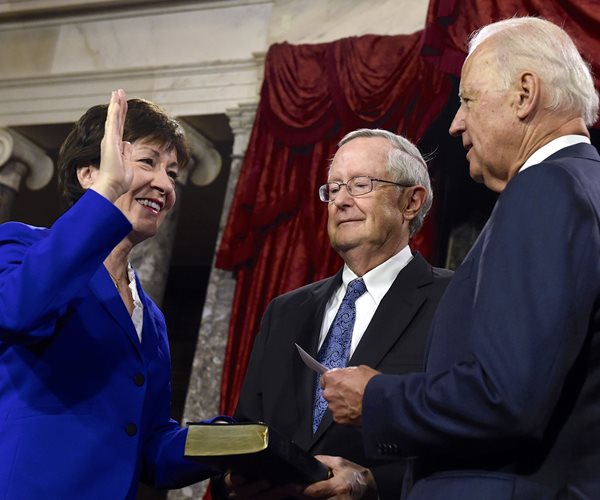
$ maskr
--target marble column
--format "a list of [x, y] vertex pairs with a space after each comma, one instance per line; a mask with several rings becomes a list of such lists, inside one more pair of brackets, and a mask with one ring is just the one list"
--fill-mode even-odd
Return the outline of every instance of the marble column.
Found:
[[52, 178], [54, 167], [52, 160], [42, 149], [12, 129], [0, 129], [0, 223], [10, 220], [12, 208], [23, 179], [30, 190], [37, 190], [43, 188]]
[[27, 166], [21, 162], [11, 160], [0, 167], [0, 223], [10, 220], [11, 211], [19, 189], [22, 178], [27, 175]]
[[[164, 220], [157, 234], [153, 237], [135, 246], [131, 254], [131, 263], [135, 268], [145, 291], [159, 307], [162, 305], [167, 281], [180, 206], [180, 201], [178, 201]], [[187, 168], [180, 171], [176, 185], [177, 200], [180, 200], [185, 186], [189, 180], [196, 185], [208, 185], [218, 176], [222, 162], [221, 157], [211, 143], [192, 127], [182, 124], [191, 149], [191, 161]]]
[[[225, 348], [227, 340], [232, 301], [235, 288], [235, 278], [231, 272], [215, 268], [213, 260], [195, 353], [184, 412], [183, 421], [195, 421], [215, 416], [218, 412], [221, 378]], [[234, 138], [231, 166], [217, 241], [218, 248], [227, 219], [239, 176], [240, 170], [253, 126], [256, 109], [256, 104], [246, 104], [227, 111]], [[205, 492], [207, 481], [183, 489], [171, 491], [168, 496], [169, 500], [178, 500], [192, 498], [199, 499]]]

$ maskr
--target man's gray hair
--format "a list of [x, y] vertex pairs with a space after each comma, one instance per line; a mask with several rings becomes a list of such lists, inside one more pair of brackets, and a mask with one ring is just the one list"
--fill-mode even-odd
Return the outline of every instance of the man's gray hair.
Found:
[[423, 186], [427, 191], [425, 200], [418, 213], [409, 223], [409, 233], [412, 237], [422, 226], [424, 219], [432, 205], [433, 195], [430, 179], [426, 162], [417, 147], [404, 137], [382, 129], [369, 129], [363, 128], [351, 132], [344, 136], [338, 143], [338, 148], [354, 139], [361, 137], [381, 137], [387, 139], [392, 147], [389, 151], [387, 169], [394, 182], [406, 184]]
[[549, 21], [534, 17], [516, 17], [493, 23], [482, 28], [471, 35], [468, 47], [469, 55], [485, 40], [493, 37], [497, 60], [497, 71], [503, 86], [502, 90], [507, 90], [514, 82], [521, 71], [530, 70], [534, 72], [542, 79], [550, 96], [549, 110], [559, 112], [575, 112], [583, 118], [587, 126], [592, 126], [597, 119], [599, 103], [598, 93], [595, 87], [590, 67], [583, 59], [569, 35], [560, 27]]

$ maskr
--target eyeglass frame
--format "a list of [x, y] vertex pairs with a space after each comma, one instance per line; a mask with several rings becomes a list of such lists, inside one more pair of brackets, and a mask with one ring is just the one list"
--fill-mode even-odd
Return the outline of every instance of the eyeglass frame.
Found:
[[[338, 185], [338, 193], [344, 185], [349, 195], [353, 197], [359, 197], [367, 194], [373, 191], [374, 188], [373, 181], [396, 185], [400, 187], [411, 187], [415, 184], [407, 184], [386, 180], [361, 175], [350, 178], [346, 183], [338, 182], [329, 182], [322, 185], [318, 188], [319, 195], [319, 199], [323, 202], [329, 203], [333, 202], [336, 198], [324, 199], [328, 191], [327, 187], [333, 184]], [[351, 189], [348, 189], [348, 184], [352, 183], [359, 178], [369, 179], [370, 183], [370, 189], [364, 193], [356, 194], [352, 194]]]

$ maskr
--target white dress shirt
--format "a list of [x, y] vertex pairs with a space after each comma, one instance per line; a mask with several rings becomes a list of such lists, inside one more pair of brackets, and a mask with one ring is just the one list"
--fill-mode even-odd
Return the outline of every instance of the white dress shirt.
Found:
[[127, 274], [128, 272], [129, 285], [128, 285], [132, 294], [134, 308], [131, 317], [133, 323], [138, 337], [141, 343], [142, 338], [143, 322], [143, 304], [138, 293], [134, 271], [130, 263], [128, 263]]
[[[413, 258], [410, 248], [407, 246], [399, 252], [383, 263], [368, 272], [362, 277], [366, 286], [367, 290], [363, 295], [356, 300], [356, 317], [354, 326], [350, 351], [351, 357], [375, 313], [379, 304], [389, 289], [399, 273]], [[327, 303], [320, 334], [319, 343], [320, 348], [332, 324], [338, 309], [345, 294], [348, 283], [359, 277], [344, 264], [342, 275], [342, 284]]]

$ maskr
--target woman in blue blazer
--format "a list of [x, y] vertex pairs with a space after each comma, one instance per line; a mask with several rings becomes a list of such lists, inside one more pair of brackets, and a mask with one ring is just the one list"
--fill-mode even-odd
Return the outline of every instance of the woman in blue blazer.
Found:
[[183, 458], [186, 431], [170, 418], [170, 356], [163, 314], [144, 292], [127, 259], [133, 246], [154, 235], [175, 201], [175, 178], [190, 158], [181, 127], [154, 104], [140, 99], [127, 102], [123, 90], [112, 93], [110, 105], [94, 106], [81, 117], [61, 148], [58, 164], [60, 188], [70, 207], [48, 230], [13, 222], [0, 225], [0, 499], [134, 499], [139, 479], [159, 488], [180, 487], [206, 478], [209, 471]]

